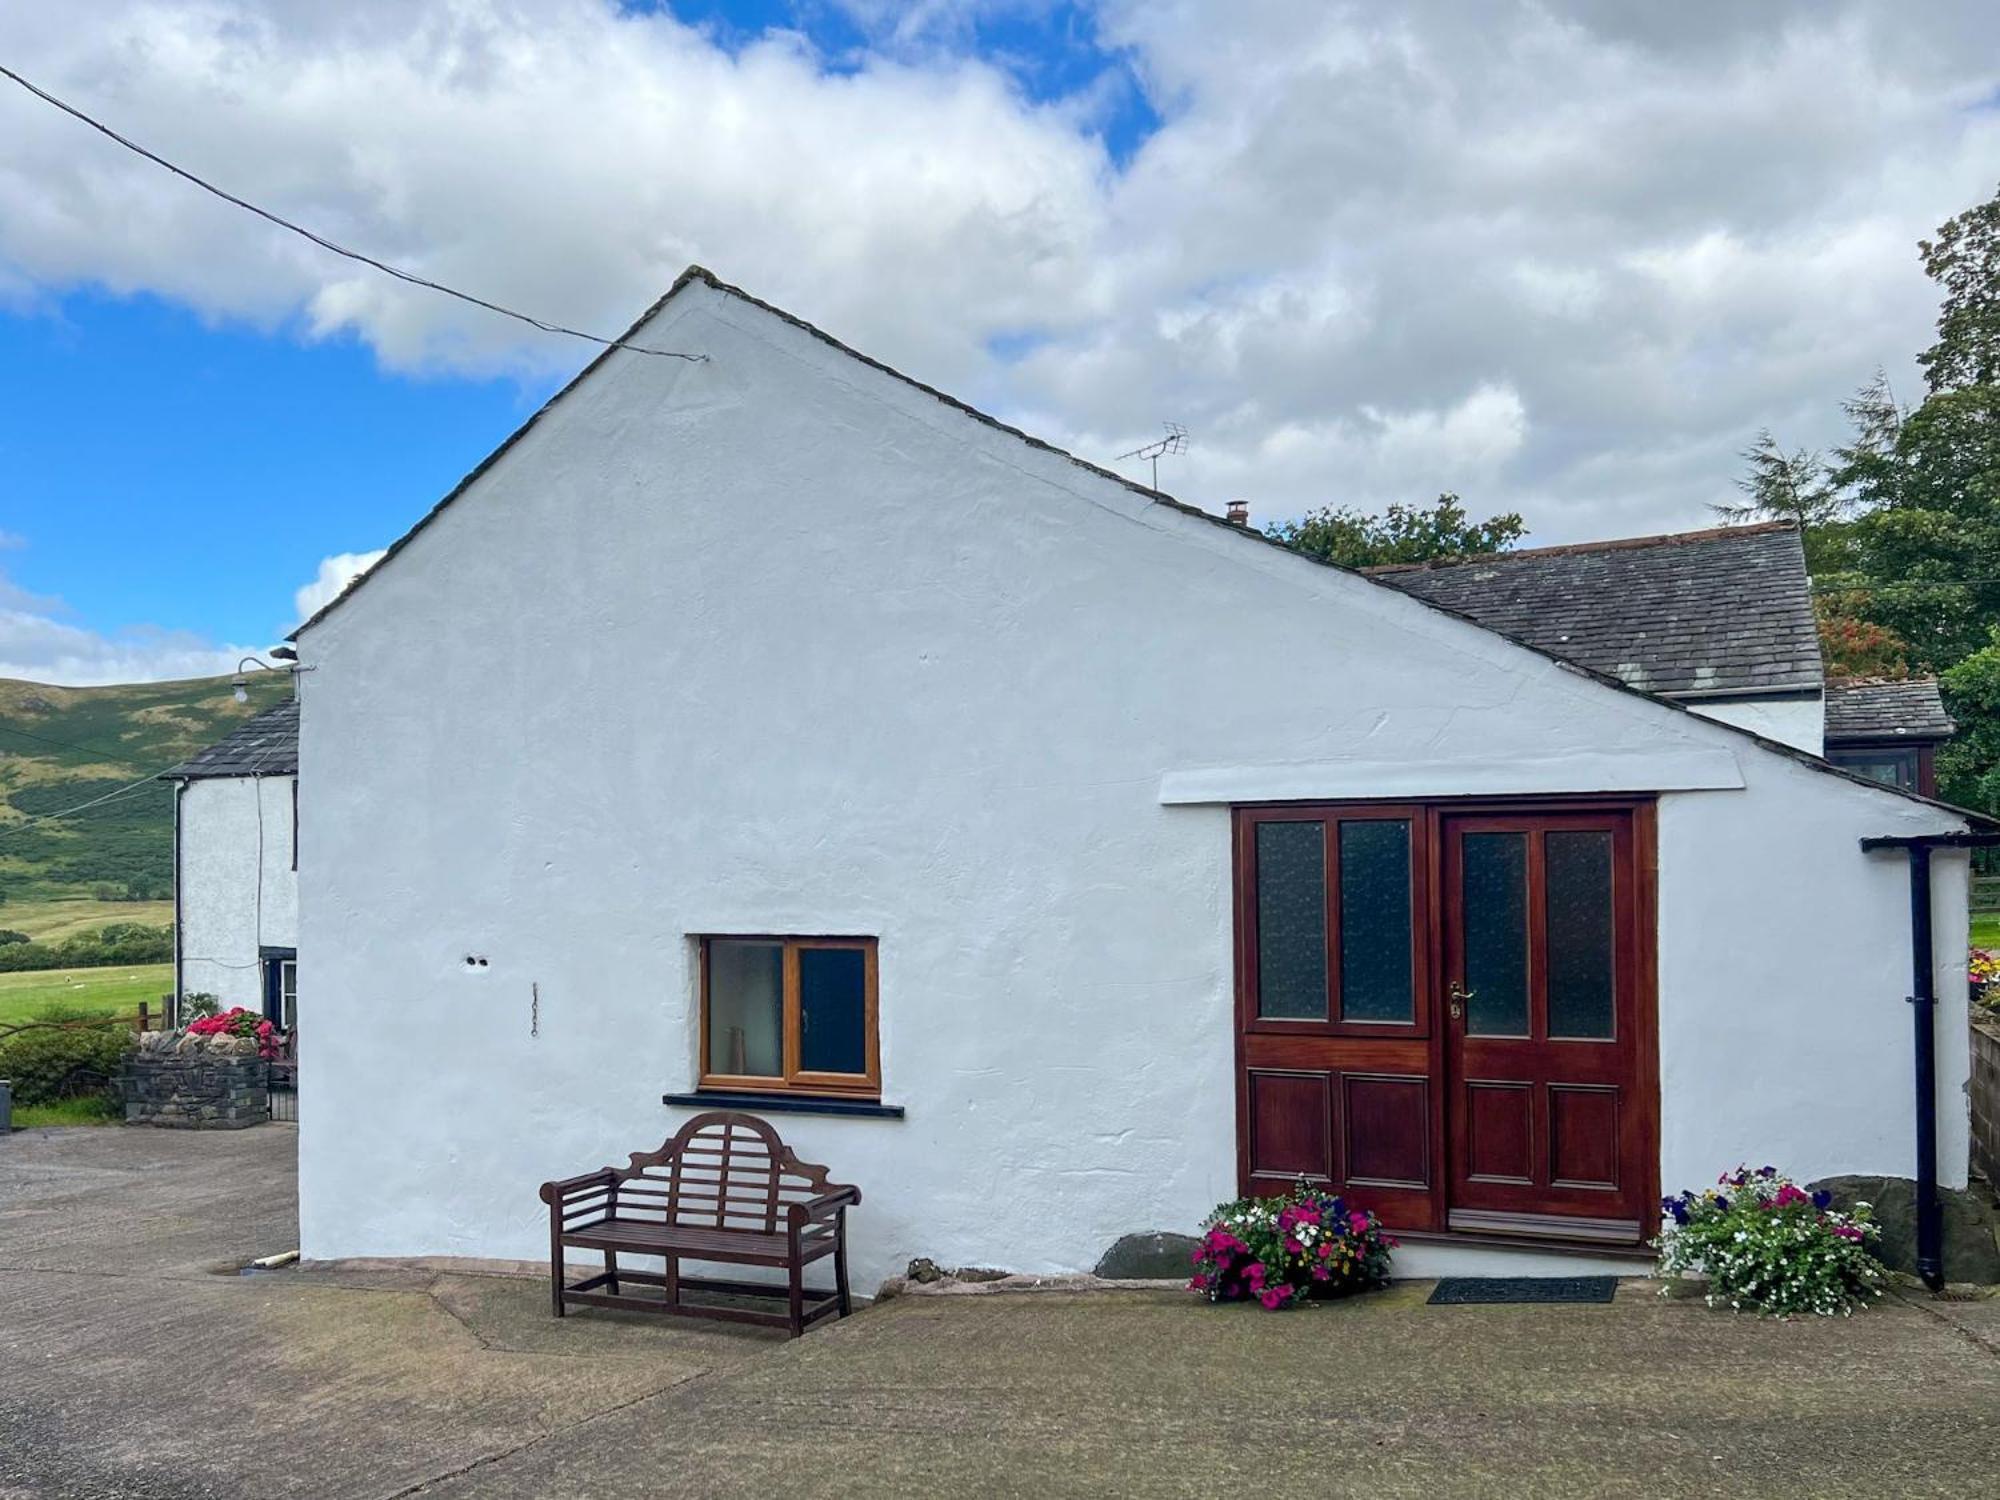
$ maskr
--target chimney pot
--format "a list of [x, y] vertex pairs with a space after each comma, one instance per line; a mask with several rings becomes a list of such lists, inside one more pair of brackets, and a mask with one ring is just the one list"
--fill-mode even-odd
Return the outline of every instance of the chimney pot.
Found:
[[1227, 520], [1231, 524], [1242, 527], [1247, 527], [1249, 523], [1249, 506], [1247, 501], [1241, 500], [1234, 500], [1227, 503]]

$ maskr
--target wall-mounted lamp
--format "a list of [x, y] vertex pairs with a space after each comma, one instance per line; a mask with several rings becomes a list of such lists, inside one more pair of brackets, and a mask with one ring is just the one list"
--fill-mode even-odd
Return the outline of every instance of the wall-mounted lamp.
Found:
[[[268, 671], [293, 671], [292, 667], [275, 667], [254, 656], [246, 656], [240, 660], [231, 681], [234, 699], [239, 704], [247, 703], [249, 699], [246, 666]], [[296, 652], [290, 647], [279, 647], [271, 652], [272, 656], [281, 660], [296, 661]]]

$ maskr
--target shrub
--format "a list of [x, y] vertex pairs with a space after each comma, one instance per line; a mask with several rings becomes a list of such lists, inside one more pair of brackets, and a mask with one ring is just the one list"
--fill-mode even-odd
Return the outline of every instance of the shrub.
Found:
[[188, 992], [180, 996], [178, 1013], [184, 1024], [189, 1020], [216, 1016], [220, 1010], [220, 997], [211, 992]]
[[1393, 1241], [1370, 1212], [1349, 1208], [1341, 1197], [1320, 1192], [1302, 1180], [1289, 1195], [1224, 1203], [1216, 1209], [1194, 1256], [1195, 1272], [1188, 1287], [1213, 1302], [1254, 1299], [1273, 1311], [1307, 1299], [1339, 1297], [1387, 1283]]
[[31, 939], [27, 933], [11, 929], [0, 929], [0, 946], [29, 943]]
[[0, 1038], [0, 1076], [11, 1080], [15, 1098], [25, 1105], [46, 1105], [68, 1100], [95, 1097], [108, 1101], [114, 1098], [122, 1061], [131, 1046], [131, 1031], [122, 1021], [56, 1004], [37, 1013], [30, 1027]]
[[258, 1055], [266, 1060], [275, 1059], [280, 1053], [279, 1033], [273, 1022], [241, 1007], [233, 1007], [229, 1011], [192, 1020], [185, 1028], [190, 1034], [207, 1036], [228, 1035], [252, 1039], [257, 1043]]
[[39, 969], [99, 967], [164, 962], [173, 958], [173, 939], [171, 926], [151, 927], [130, 923], [113, 923], [95, 932], [75, 934], [58, 944], [32, 941], [0, 945], [0, 971], [12, 972]]
[[1846, 1315], [1881, 1293], [1886, 1274], [1868, 1248], [1880, 1235], [1868, 1204], [1858, 1203], [1851, 1214], [1829, 1210], [1830, 1195], [1823, 1191], [1808, 1194], [1770, 1165], [1753, 1172], [1745, 1166], [1720, 1176], [1716, 1187], [1662, 1199], [1667, 1221], [1656, 1243], [1662, 1276], [1701, 1275], [1708, 1279], [1707, 1303], [1775, 1315]]

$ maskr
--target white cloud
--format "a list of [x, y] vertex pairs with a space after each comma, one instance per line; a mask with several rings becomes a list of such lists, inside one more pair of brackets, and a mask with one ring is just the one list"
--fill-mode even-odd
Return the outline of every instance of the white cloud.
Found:
[[302, 623], [334, 600], [352, 583], [386, 555], [386, 549], [377, 549], [369, 552], [336, 554], [322, 559], [314, 579], [296, 590], [294, 597], [298, 623]]
[[0, 677], [68, 685], [86, 685], [213, 676], [227, 673], [254, 648], [216, 644], [193, 633], [144, 629], [105, 635], [65, 619], [67, 610], [60, 600], [23, 591], [0, 573]]
[[[107, 633], [77, 623], [62, 599], [27, 592], [0, 573], [0, 677], [76, 686], [217, 676], [231, 673], [245, 655], [266, 655], [269, 646], [219, 643], [196, 632], [146, 627]], [[377, 551], [333, 555], [321, 560], [315, 578], [295, 591], [294, 599], [300, 621], [323, 606], [385, 554]]]
[[[961, 55], [976, 16], [1022, 0], [845, 1], [875, 47], [828, 70], [796, 34], [773, 34], [731, 55], [703, 31], [603, 0], [354, 0], [102, 0], [86, 28], [51, 6], [0, 11], [0, 47], [13, 65], [194, 169], [387, 259], [553, 319], [615, 331], [694, 259], [884, 359], [1102, 460], [1183, 421], [1195, 446], [1161, 468], [1163, 485], [1208, 506], [1245, 494], [1262, 520], [1328, 501], [1367, 506], [1459, 489], [1475, 511], [1521, 508], [1542, 542], [1703, 524], [1759, 426], [1812, 446], [1839, 436], [1838, 400], [1881, 364], [1903, 384], [1935, 311], [1913, 244], [1946, 216], [1991, 194], [2000, 160], [2000, 20], [1983, 0], [1900, 6], [1888, 0], [1694, 0], [1675, 6], [1420, 0], [1393, 7], [1236, 0], [1103, 0], [1097, 33], [1130, 56], [1165, 124], [1121, 171], [1093, 133], [1098, 99], [1032, 104], [1001, 70]], [[83, 282], [162, 293], [215, 316], [363, 338], [395, 368], [476, 372], [573, 369], [589, 352], [383, 278], [254, 223], [12, 91], [0, 97], [0, 294], [12, 304]], [[1021, 334], [1034, 352], [997, 359], [990, 345]]]

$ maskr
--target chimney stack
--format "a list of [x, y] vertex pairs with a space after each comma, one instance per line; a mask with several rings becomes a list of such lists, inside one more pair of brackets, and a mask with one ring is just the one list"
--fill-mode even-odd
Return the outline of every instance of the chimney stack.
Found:
[[1233, 500], [1227, 503], [1227, 519], [1230, 524], [1246, 528], [1249, 523], [1249, 506], [1246, 500]]

